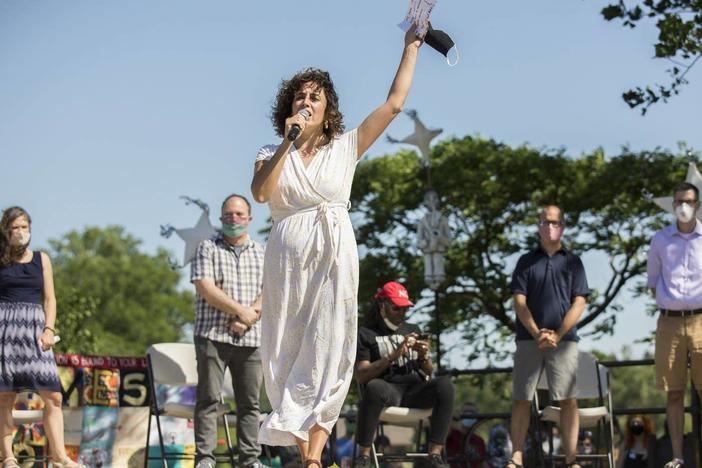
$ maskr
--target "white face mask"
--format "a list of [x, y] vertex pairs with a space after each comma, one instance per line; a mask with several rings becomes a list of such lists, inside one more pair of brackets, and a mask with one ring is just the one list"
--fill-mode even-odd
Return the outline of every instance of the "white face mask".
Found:
[[693, 220], [695, 212], [693, 206], [686, 203], [682, 203], [675, 208], [675, 213], [677, 220], [683, 223], [687, 223]]
[[11, 245], [20, 247], [28, 245], [32, 234], [28, 231], [22, 231], [16, 234], [11, 237]]
[[388, 318], [384, 317], [383, 316], [383, 320], [387, 327], [392, 331], [397, 331], [397, 330], [399, 327], [399, 325], [397, 325], [391, 322]]
[[392, 322], [387, 318], [383, 307], [381, 307], [380, 312], [380, 314], [384, 322], [388, 328], [392, 331], [396, 331], [399, 327], [399, 325], [397, 325]]

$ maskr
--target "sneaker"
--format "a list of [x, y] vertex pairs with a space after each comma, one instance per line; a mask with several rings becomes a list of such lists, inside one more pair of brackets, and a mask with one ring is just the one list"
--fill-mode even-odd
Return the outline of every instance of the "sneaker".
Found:
[[215, 468], [215, 462], [213, 459], [209, 458], [203, 458], [196, 464], [195, 468]]
[[259, 461], [257, 461], [252, 464], [247, 466], [247, 468], [271, 468], [270, 466], [263, 463]]
[[357, 457], [356, 458], [354, 463], [355, 467], [356, 468], [371, 468], [372, 465], [370, 456], [366, 455], [361, 455]]
[[684, 467], [684, 463], [681, 459], [674, 458], [674, 459], [670, 461], [664, 465], [664, 468], [682, 468]]
[[429, 466], [432, 468], [448, 468], [448, 466], [440, 455], [434, 454], [430, 454], [428, 458], [429, 460]]

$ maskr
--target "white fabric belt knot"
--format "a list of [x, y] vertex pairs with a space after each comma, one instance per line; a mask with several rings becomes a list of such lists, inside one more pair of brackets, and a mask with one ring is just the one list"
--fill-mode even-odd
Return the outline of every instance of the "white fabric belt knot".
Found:
[[348, 211], [350, 208], [350, 201], [344, 202], [323, 202], [317, 205], [298, 211], [296, 214], [316, 211], [315, 226], [307, 240], [304, 250], [304, 268], [307, 269], [311, 266], [314, 260], [319, 259], [321, 268], [325, 269], [325, 279], [338, 262], [337, 256], [340, 242], [340, 233], [337, 228], [341, 221], [337, 213], [333, 208], [343, 208]]

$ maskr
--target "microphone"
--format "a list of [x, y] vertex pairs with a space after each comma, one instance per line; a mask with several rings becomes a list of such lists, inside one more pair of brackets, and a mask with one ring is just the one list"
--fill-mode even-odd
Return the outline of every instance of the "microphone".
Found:
[[[302, 130], [298, 124], [293, 124], [289, 132], [287, 137], [289, 141], [295, 141], [299, 137]], [[306, 120], [307, 120], [311, 117], [311, 113], [306, 109], [302, 109], [297, 113], [300, 115]]]

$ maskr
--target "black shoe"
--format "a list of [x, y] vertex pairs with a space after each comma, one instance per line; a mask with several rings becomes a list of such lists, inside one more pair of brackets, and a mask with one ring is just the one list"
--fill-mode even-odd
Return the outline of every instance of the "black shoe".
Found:
[[448, 468], [448, 466], [441, 456], [436, 454], [430, 454], [428, 458], [429, 462], [429, 466], [432, 468]]
[[371, 468], [372, 465], [370, 456], [366, 455], [361, 455], [357, 457], [356, 458], [354, 463], [355, 467], [356, 468]]

